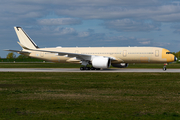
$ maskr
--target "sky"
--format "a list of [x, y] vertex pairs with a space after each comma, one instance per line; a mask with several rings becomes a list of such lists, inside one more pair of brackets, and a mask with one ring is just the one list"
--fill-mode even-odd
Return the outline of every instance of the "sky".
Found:
[[160, 47], [165, 48], [173, 52], [179, 52], [180, 50], [180, 0], [0, 0], [0, 49], [0, 57], [3, 58], [9, 53], [2, 50], [6, 49], [21, 50], [21, 47], [17, 43], [18, 39], [13, 27], [18, 26], [22, 27], [35, 43], [40, 47], [55, 47], [59, 46], [66, 47], [124, 47], [132, 46], [130, 47], [139, 46], [137, 47], [145, 46]]

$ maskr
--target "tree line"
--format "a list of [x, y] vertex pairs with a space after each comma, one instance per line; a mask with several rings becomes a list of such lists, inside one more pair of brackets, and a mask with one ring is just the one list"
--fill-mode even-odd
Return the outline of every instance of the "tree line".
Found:
[[36, 59], [37, 58], [32, 58], [28, 56], [22, 55], [20, 53], [20, 55], [16, 57], [16, 53], [15, 55], [12, 51], [11, 53], [8, 53], [6, 57], [7, 58], [1, 58], [0, 56], [0, 62], [44, 62], [44, 60]]
[[6, 57], [8, 59], [22, 59], [31, 58], [31, 57], [23, 55], [20, 54], [17, 58], [16, 55], [12, 52], [10, 53], [8, 53]]
[[180, 51], [178, 52], [175, 53], [174, 51], [173, 54], [178, 58], [180, 58]]

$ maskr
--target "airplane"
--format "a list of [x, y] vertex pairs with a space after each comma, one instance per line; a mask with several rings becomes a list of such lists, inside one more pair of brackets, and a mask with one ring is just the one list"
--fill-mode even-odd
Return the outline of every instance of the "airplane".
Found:
[[[36, 44], [21, 27], [14, 27], [14, 28], [19, 40], [18, 44], [22, 47], [22, 50], [12, 50], [6, 49], [5, 51], [17, 52], [17, 53], [35, 58], [36, 58], [48, 61], [62, 63], [76, 63], [81, 64], [80, 70], [97, 70], [109, 68], [112, 64], [113, 67], [122, 68], [127, 68], [129, 63], [165, 63], [163, 68], [164, 72], [166, 70], [166, 66], [169, 63], [176, 61], [178, 59], [168, 50], [163, 48], [157, 47], [65, 47], [43, 48], [39, 48]], [[87, 67], [90, 66], [92, 67]]]

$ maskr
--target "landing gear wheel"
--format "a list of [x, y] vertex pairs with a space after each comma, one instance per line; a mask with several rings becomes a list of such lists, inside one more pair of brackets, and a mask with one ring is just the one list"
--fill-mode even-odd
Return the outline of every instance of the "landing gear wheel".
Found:
[[164, 66], [163, 71], [166, 71], [168, 69], [165, 67]]
[[80, 67], [81, 72], [82, 70], [86, 70], [85, 69], [84, 67]]
[[166, 65], [167, 67], [168, 63], [164, 63], [163, 71], [166, 71], [167, 70]]
[[90, 67], [85, 67], [85, 70], [90, 70]]
[[91, 67], [91, 70], [95, 70], [95, 68], [93, 67]]
[[96, 70], [102, 70], [100, 68], [96, 68]]

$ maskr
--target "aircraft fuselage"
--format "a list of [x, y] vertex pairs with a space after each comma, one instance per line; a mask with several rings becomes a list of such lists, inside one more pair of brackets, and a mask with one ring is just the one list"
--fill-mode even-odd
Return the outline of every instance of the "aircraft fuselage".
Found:
[[[93, 56], [100, 56], [111, 57], [116, 59], [116, 61], [112, 61], [112, 63], [167, 63], [172, 62], [175, 60], [175, 56], [172, 54], [168, 54], [171, 52], [168, 50], [163, 48], [153, 47], [73, 47], [69, 48], [42, 48], [38, 50], [41, 50], [56, 51], [72, 53], [85, 54]], [[65, 62], [76, 63], [80, 63], [80, 60], [78, 60], [74, 58], [70, 58], [67, 56], [66, 55], [60, 56], [56, 53], [42, 52], [34, 51], [30, 51], [32, 52], [28, 55], [31, 57], [32, 57], [49, 61], [64, 63]]]

